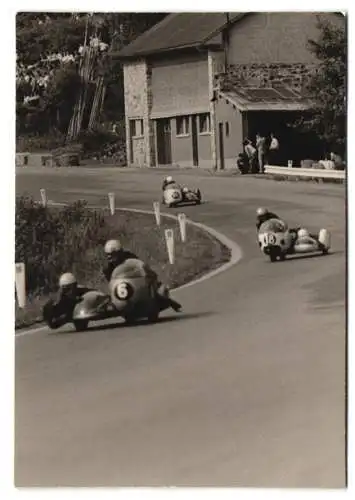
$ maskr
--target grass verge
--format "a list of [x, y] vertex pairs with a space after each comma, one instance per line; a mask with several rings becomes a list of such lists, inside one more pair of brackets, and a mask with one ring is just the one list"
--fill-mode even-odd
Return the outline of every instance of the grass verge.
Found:
[[[107, 210], [90, 210], [83, 201], [61, 209], [41, 207], [30, 198], [19, 197], [16, 201], [16, 262], [26, 262], [27, 302], [26, 308], [22, 310], [16, 304], [15, 315], [15, 328], [22, 328], [41, 322], [41, 311], [44, 304], [56, 291], [58, 277], [62, 272], [71, 271], [75, 273], [79, 282], [106, 291], [107, 285], [101, 273], [105, 261], [103, 246], [106, 240], [112, 238], [119, 238], [125, 247], [131, 250], [152, 267], [163, 281], [171, 287], [177, 287], [203, 275], [210, 270], [215, 269], [230, 259], [230, 251], [216, 239], [204, 231], [191, 225], [187, 225], [187, 242], [181, 243], [178, 221], [162, 217], [162, 225], [157, 228], [153, 215], [119, 211], [112, 217]], [[175, 263], [172, 267], [169, 263], [163, 231], [168, 228], [174, 229], [175, 245]]]

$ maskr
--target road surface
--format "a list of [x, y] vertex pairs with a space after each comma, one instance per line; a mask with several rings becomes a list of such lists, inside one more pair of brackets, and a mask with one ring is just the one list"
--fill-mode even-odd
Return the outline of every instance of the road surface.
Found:
[[[60, 333], [39, 331], [16, 338], [16, 409], [15, 482], [17, 486], [159, 486], [319, 487], [336, 488], [345, 485], [345, 371], [346, 349], [345, 312], [345, 186], [325, 184], [277, 182], [247, 177], [213, 177], [205, 173], [183, 171], [176, 174], [176, 180], [200, 187], [206, 203], [184, 210], [188, 217], [211, 226], [238, 243], [243, 251], [243, 259], [230, 270], [200, 284], [174, 293], [184, 306], [183, 314], [165, 313], [158, 325], [130, 327], [119, 325], [104, 326], [81, 333], [74, 333], [69, 325]], [[17, 193], [30, 192], [40, 199], [39, 188], [46, 188], [50, 200], [62, 202], [84, 198], [93, 204], [107, 205], [107, 191], [115, 191], [118, 206], [150, 209], [154, 200], [159, 199], [162, 172], [112, 169], [26, 169], [17, 170]], [[303, 224], [314, 231], [326, 226], [332, 233], [333, 254], [325, 257], [294, 258], [273, 265], [261, 255], [255, 241], [255, 208], [263, 204], [285, 218], [290, 225]]]

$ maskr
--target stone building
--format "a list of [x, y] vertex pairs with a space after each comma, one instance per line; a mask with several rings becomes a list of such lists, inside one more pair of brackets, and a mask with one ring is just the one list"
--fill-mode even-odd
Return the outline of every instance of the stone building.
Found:
[[[272, 131], [278, 136], [285, 152], [296, 155], [300, 149], [294, 132], [288, 124], [312, 107], [312, 103], [304, 93], [304, 87], [311, 73], [316, 70], [317, 61], [307, 47], [308, 39], [318, 39], [317, 19], [322, 18], [341, 26], [345, 26], [345, 17], [338, 13], [290, 12], [257, 13], [173, 13], [117, 53], [124, 63], [124, 79], [127, 155], [129, 165], [149, 166], [170, 165], [227, 168], [232, 166], [245, 138], [255, 139], [256, 132], [268, 135]], [[307, 149], [304, 136], [303, 145]]]

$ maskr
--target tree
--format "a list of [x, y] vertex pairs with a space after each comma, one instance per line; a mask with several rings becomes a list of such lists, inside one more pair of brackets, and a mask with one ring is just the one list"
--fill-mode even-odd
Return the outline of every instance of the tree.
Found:
[[[165, 17], [168, 14], [150, 13], [52, 13], [20, 13], [16, 17], [16, 45], [17, 62], [32, 71], [31, 66], [35, 69], [46, 55], [69, 52], [69, 54], [78, 55], [79, 46], [83, 45], [86, 34], [88, 39], [97, 32], [101, 40], [109, 45], [110, 49], [105, 57], [101, 57], [95, 71], [96, 75], [104, 76], [106, 89], [104, 107], [102, 116], [108, 120], [120, 120], [124, 111], [124, 100], [122, 63], [111, 57], [111, 53], [115, 52]], [[31, 124], [41, 123], [41, 133], [45, 126], [58, 128], [64, 131], [74, 107], [80, 86], [73, 67], [56, 67], [51, 73], [50, 83], [46, 91], [41, 95], [37, 118], [35, 106], [30, 109], [31, 120], [26, 120], [26, 111], [29, 107], [23, 105], [24, 97], [30, 93], [28, 84], [20, 80], [17, 84], [17, 104], [18, 130], [31, 131]], [[39, 132], [36, 127], [33, 132]], [[43, 119], [44, 113], [47, 120]]]
[[345, 27], [341, 28], [334, 26], [331, 22], [318, 19], [318, 27], [320, 34], [318, 40], [309, 40], [309, 49], [316, 57], [319, 63], [317, 70], [310, 78], [306, 89], [316, 104], [309, 118], [304, 120], [303, 125], [307, 128], [316, 131], [319, 137], [328, 151], [334, 149], [343, 154], [346, 148], [346, 140], [347, 70], [347, 39]]

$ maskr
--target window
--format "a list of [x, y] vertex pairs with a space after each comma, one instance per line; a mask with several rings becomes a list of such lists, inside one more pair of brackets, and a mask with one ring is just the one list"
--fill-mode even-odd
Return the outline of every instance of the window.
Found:
[[143, 119], [133, 119], [135, 120], [130, 120], [130, 133], [131, 137], [142, 137], [144, 134]]
[[188, 135], [189, 133], [189, 117], [187, 116], [176, 117], [176, 134], [177, 136]]
[[199, 133], [201, 134], [206, 133], [210, 133], [210, 117], [209, 113], [199, 114]]
[[229, 122], [225, 122], [225, 131], [226, 137], [229, 137]]

